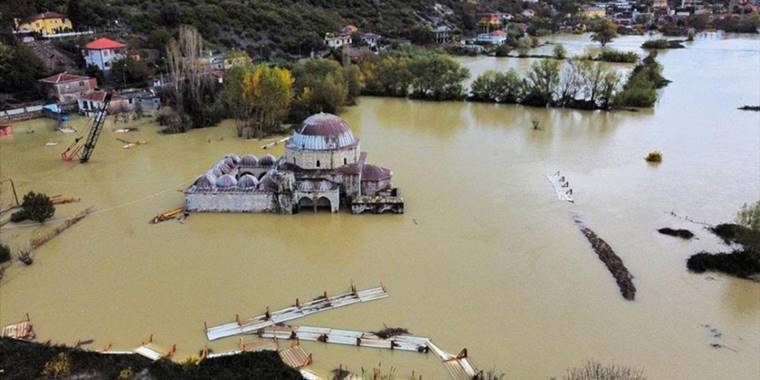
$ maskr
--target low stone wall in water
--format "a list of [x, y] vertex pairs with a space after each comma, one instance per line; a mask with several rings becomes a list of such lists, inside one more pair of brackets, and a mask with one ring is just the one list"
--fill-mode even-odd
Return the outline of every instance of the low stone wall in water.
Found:
[[273, 192], [255, 191], [211, 191], [209, 192], [199, 191], [187, 192], [185, 195], [186, 203], [185, 207], [187, 212], [237, 212], [260, 213], [266, 212], [279, 213], [292, 213], [292, 208], [280, 209], [277, 204], [277, 194]]

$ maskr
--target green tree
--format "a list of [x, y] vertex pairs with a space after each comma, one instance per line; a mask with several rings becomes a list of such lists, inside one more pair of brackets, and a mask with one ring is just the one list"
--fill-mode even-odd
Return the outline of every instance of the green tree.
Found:
[[526, 90], [526, 94], [523, 102], [528, 105], [541, 106], [549, 105], [553, 103], [555, 94], [560, 83], [560, 61], [546, 59], [533, 63], [525, 81]]
[[130, 57], [127, 57], [113, 62], [111, 72], [111, 80], [120, 86], [129, 87], [142, 87], [147, 83], [148, 75], [149, 75], [147, 65], [142, 61], [136, 60]]
[[413, 76], [412, 87], [413, 89], [412, 94], [416, 97], [437, 100], [444, 100], [461, 99], [464, 95], [464, 87], [463, 83], [469, 76], [469, 70], [461, 66], [459, 62], [446, 55], [429, 56], [415, 57], [410, 64], [409, 69]]
[[435, 36], [432, 29], [429, 25], [417, 25], [409, 30], [409, 39], [412, 43], [425, 46], [430, 45], [435, 41]]
[[349, 91], [348, 84], [342, 67], [335, 61], [323, 59], [308, 59], [300, 62], [293, 67], [293, 75], [295, 79], [295, 97], [290, 118], [294, 122], [299, 122], [309, 115], [320, 112], [337, 113], [347, 102]]
[[21, 207], [28, 219], [41, 223], [50, 218], [55, 214], [55, 208], [52, 202], [48, 196], [42, 193], [36, 193], [32, 191], [24, 195]]
[[602, 47], [604, 47], [615, 38], [618, 36], [618, 25], [610, 20], [605, 19], [598, 22], [593, 29], [593, 32], [591, 36], [592, 40], [600, 43]]
[[527, 56], [531, 48], [531, 40], [529, 36], [525, 36], [518, 39], [516, 45], [517, 43], [516, 49], [518, 50], [518, 54], [521, 58]]
[[42, 62], [30, 49], [23, 45], [11, 46], [0, 43], [0, 78], [0, 91], [16, 95], [24, 100], [32, 99], [38, 97], [40, 93], [37, 80], [45, 75], [45, 69]]

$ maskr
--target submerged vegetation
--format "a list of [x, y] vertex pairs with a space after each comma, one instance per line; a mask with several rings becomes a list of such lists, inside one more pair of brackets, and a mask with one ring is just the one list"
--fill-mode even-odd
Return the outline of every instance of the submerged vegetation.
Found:
[[23, 197], [23, 201], [21, 205], [21, 210], [14, 212], [11, 216], [11, 221], [17, 223], [28, 219], [36, 222], [41, 223], [50, 218], [55, 214], [55, 208], [51, 199], [46, 195], [42, 193], [37, 193], [31, 191]]
[[724, 223], [711, 228], [712, 232], [723, 240], [726, 244], [734, 247], [731, 252], [714, 254], [706, 252], [701, 252], [690, 257], [687, 262], [688, 269], [697, 273], [702, 273], [706, 271], [716, 271], [726, 273], [738, 277], [760, 281], [760, 200], [752, 205], [744, 205], [737, 214], [736, 223]]
[[658, 151], [651, 151], [653, 152], [649, 152], [645, 158], [646, 161], [652, 163], [658, 163], [662, 162], [662, 153]]
[[652, 52], [640, 62], [636, 65], [630, 74], [622, 90], [616, 95], [615, 104], [620, 107], [652, 107], [657, 100], [657, 90], [667, 85], [670, 82], [661, 75], [662, 67], [656, 60], [656, 53]]
[[589, 361], [582, 367], [568, 369], [562, 380], [647, 380], [642, 370], [611, 364], [606, 365], [596, 361]]
[[644, 49], [667, 49], [682, 48], [686, 47], [681, 43], [684, 42], [679, 40], [657, 39], [652, 40], [647, 40], [640, 46]]

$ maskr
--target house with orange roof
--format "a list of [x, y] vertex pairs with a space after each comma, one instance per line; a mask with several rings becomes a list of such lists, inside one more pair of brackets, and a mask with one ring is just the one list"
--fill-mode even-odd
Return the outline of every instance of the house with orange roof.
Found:
[[43, 88], [48, 99], [61, 103], [72, 103], [76, 101], [78, 97], [91, 93], [97, 88], [97, 80], [90, 77], [63, 72], [38, 80]]
[[86, 44], [83, 53], [85, 60], [87, 66], [95, 66], [104, 72], [111, 71], [112, 62], [125, 58], [127, 46], [119, 42], [106, 38], [99, 38]]

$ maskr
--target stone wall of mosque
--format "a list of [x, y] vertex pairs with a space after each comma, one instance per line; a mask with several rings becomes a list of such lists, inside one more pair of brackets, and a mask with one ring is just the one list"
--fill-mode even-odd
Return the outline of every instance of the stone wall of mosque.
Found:
[[[198, 191], [185, 194], [185, 207], [188, 212], [239, 212], [260, 213], [264, 212], [283, 213], [292, 214], [292, 204], [290, 208], [282, 208], [280, 204], [281, 202], [277, 194], [273, 192], [253, 191]], [[285, 198], [293, 198], [289, 196]]]
[[335, 169], [345, 165], [357, 162], [359, 158], [359, 144], [354, 146], [342, 149], [321, 151], [317, 150], [293, 149], [287, 149], [284, 155], [285, 161], [304, 169]]

